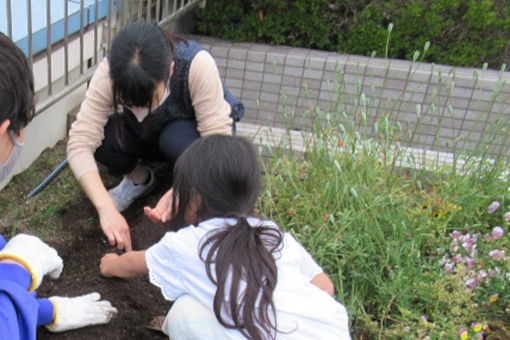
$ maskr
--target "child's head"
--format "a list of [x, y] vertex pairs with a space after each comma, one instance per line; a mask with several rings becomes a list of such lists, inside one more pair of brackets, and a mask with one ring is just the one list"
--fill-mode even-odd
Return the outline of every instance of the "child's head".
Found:
[[261, 182], [261, 172], [256, 152], [252, 143], [240, 137], [213, 135], [196, 140], [179, 158], [174, 169], [174, 211], [176, 211], [175, 222], [182, 225], [204, 220], [213, 217], [223, 217], [230, 216], [234, 217], [247, 216], [252, 212], [260, 190]]
[[8, 119], [9, 123], [8, 129], [18, 135], [20, 134], [20, 130], [30, 122], [34, 115], [34, 89], [32, 72], [28, 62], [22, 51], [7, 36], [0, 32], [0, 124], [5, 124]]

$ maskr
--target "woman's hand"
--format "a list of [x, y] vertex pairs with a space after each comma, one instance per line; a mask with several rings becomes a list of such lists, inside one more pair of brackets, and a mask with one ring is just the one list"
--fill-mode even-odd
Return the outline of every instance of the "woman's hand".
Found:
[[101, 227], [111, 246], [116, 246], [120, 250], [124, 249], [127, 251], [132, 251], [130, 232], [129, 227], [125, 219], [116, 208], [112, 199], [106, 189], [99, 175], [99, 171], [92, 171], [80, 177], [79, 181], [86, 194], [94, 205], [98, 213]]
[[127, 251], [131, 251], [132, 247], [129, 227], [124, 217], [117, 211], [115, 207], [110, 207], [110, 208], [98, 210], [100, 222], [101, 227], [111, 246], [115, 246], [116, 245], [119, 250], [125, 249]]
[[144, 207], [144, 212], [146, 216], [154, 222], [159, 223], [167, 222], [171, 218], [172, 212], [172, 199], [173, 189], [170, 189], [162, 196], [154, 208], [147, 206]]

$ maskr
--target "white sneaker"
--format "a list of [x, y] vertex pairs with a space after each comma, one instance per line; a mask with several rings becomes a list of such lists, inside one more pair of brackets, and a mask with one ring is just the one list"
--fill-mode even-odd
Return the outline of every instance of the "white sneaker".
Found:
[[121, 182], [117, 186], [113, 188], [108, 191], [115, 205], [119, 212], [123, 212], [125, 210], [138, 198], [149, 193], [154, 188], [155, 184], [155, 177], [152, 169], [146, 168], [149, 173], [149, 182], [146, 184], [135, 185], [132, 181], [125, 176]]

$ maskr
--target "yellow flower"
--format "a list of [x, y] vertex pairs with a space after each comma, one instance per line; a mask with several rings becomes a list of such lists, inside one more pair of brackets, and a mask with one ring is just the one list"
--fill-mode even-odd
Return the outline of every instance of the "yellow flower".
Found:
[[494, 295], [490, 296], [489, 301], [491, 304], [496, 302], [496, 300], [497, 302], [499, 298], [498, 294], [492, 294]]
[[466, 340], [468, 339], [468, 335], [467, 331], [465, 331], [461, 333], [460, 336], [462, 340]]
[[481, 325], [483, 324], [480, 323], [476, 324], [473, 328], [473, 330], [477, 333], [481, 331], [482, 331], [483, 326]]

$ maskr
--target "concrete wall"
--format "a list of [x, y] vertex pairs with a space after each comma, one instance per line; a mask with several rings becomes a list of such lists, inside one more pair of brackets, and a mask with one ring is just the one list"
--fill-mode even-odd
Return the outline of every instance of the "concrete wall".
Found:
[[[328, 112], [341, 122], [345, 122], [344, 114], [370, 137], [377, 136], [373, 129], [376, 121], [380, 127], [382, 117], [387, 116], [391, 125], [399, 121], [403, 131], [396, 131], [396, 139], [415, 147], [446, 151], [480, 149], [482, 145], [489, 144], [489, 151], [495, 154], [503, 152], [509, 157], [508, 142], [503, 136], [510, 136], [510, 72], [501, 72], [490, 70], [460, 68], [399, 60], [373, 58], [306, 49], [248, 43], [233, 43], [212, 38], [195, 36], [190, 38], [198, 40], [208, 48], [216, 60], [225, 83], [232, 92], [241, 98], [246, 107], [246, 112], [243, 122], [263, 125], [284, 126], [290, 123], [296, 129], [310, 129], [313, 120], [318, 114], [322, 121]], [[366, 127], [362, 117], [366, 116]]]

